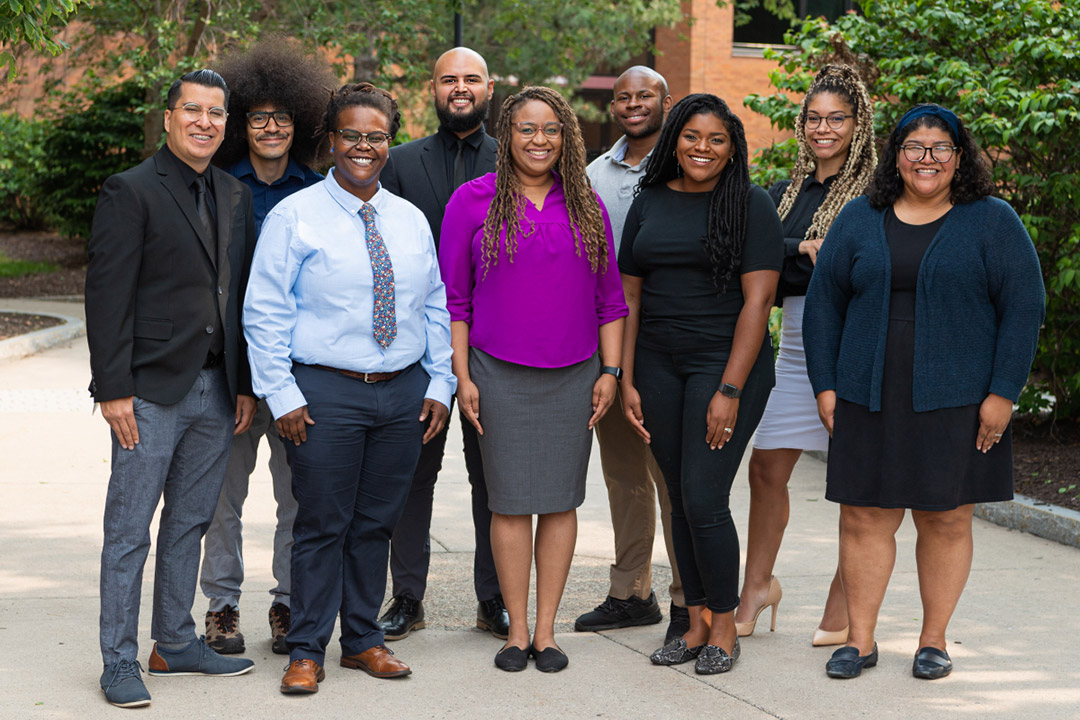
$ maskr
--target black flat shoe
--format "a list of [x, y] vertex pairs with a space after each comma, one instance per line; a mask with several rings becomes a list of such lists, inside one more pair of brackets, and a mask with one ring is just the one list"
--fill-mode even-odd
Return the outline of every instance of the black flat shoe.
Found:
[[826, 672], [828, 676], [833, 678], [848, 679], [858, 677], [864, 668], [870, 668], [876, 666], [878, 659], [878, 650], [875, 642], [873, 651], [865, 656], [860, 656], [857, 648], [849, 646], [843, 647], [835, 651], [826, 665]]
[[527, 667], [528, 659], [533, 650], [531, 645], [525, 649], [510, 645], [503, 648], [497, 653], [494, 659], [494, 664], [500, 669], [509, 672], [515, 672], [523, 670]]
[[536, 668], [542, 672], [557, 672], [562, 670], [567, 667], [569, 661], [567, 655], [557, 647], [553, 646], [540, 651], [531, 647], [531, 653], [536, 661]]
[[913, 677], [924, 679], [936, 679], [944, 677], [950, 674], [953, 668], [952, 662], [947, 652], [927, 645], [915, 654], [912, 670]]

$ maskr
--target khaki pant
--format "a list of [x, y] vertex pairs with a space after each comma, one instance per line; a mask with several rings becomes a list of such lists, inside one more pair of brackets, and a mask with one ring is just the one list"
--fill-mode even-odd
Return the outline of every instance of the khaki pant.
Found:
[[673, 548], [670, 526], [671, 508], [664, 480], [648, 446], [641, 440], [625, 417], [621, 399], [621, 393], [617, 393], [614, 404], [596, 426], [603, 472], [607, 487], [615, 540], [615, 561], [610, 570], [610, 596], [624, 600], [633, 595], [646, 599], [651, 591], [651, 561], [656, 519], [656, 496], [659, 500], [665, 543], [672, 570], [672, 583], [669, 589], [672, 602], [679, 607], [684, 606], [683, 592]]

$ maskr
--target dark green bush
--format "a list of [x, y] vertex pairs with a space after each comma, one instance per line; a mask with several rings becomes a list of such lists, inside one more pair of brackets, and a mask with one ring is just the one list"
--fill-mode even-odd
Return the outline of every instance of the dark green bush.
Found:
[[37, 181], [43, 165], [45, 124], [38, 120], [24, 118], [12, 113], [1, 113], [0, 118], [0, 137], [4, 138], [0, 146], [0, 224], [10, 226], [18, 230], [40, 229], [45, 224], [38, 193]]
[[40, 203], [50, 226], [65, 236], [88, 238], [98, 193], [106, 178], [140, 163], [143, 140], [143, 116], [133, 110], [144, 103], [144, 90], [134, 83], [130, 82], [95, 92], [86, 100], [76, 96], [68, 99], [61, 107], [56, 121], [47, 132], [38, 183]]

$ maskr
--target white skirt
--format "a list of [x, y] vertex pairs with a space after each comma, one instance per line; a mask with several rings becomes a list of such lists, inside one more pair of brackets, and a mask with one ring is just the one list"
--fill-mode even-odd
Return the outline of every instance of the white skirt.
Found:
[[777, 382], [771, 393], [763, 416], [752, 440], [753, 447], [764, 450], [788, 448], [793, 449], [827, 451], [829, 446], [829, 436], [818, 416], [816, 400], [808, 378], [802, 333], [802, 321], [805, 296], [790, 296], [783, 299], [783, 315], [780, 346], [775, 368]]

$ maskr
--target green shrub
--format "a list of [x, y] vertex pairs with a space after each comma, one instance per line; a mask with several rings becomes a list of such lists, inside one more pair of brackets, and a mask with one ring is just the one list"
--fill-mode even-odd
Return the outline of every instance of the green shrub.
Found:
[[37, 180], [43, 166], [45, 129], [47, 124], [38, 120], [23, 118], [13, 113], [0, 113], [0, 137], [4, 138], [0, 146], [0, 224], [12, 226], [16, 230], [39, 229], [45, 224], [38, 194]]
[[44, 143], [44, 154], [39, 176], [40, 202], [49, 224], [64, 236], [88, 238], [98, 193], [104, 181], [111, 175], [129, 168], [140, 162], [143, 142], [143, 116], [133, 110], [144, 103], [144, 90], [131, 81], [119, 86], [93, 91], [88, 104], [79, 96], [70, 97], [61, 107], [58, 118], [48, 131]]

